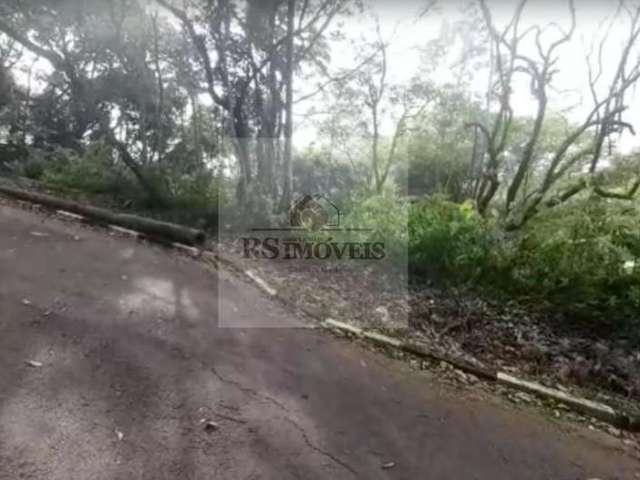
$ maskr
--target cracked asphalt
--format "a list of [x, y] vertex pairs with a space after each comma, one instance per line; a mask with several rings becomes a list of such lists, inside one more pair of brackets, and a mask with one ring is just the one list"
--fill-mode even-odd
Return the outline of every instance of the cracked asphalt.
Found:
[[[242, 280], [224, 272], [213, 272], [193, 260], [166, 250], [43, 215], [0, 205], [0, 479], [173, 479], [505, 479], [636, 479], [640, 473], [638, 460], [578, 427], [564, 427], [533, 412], [517, 411], [439, 382], [436, 377], [411, 371], [408, 366], [304, 326], [301, 321]], [[284, 328], [266, 329], [246, 327], [260, 319], [278, 322]], [[244, 328], [219, 328], [221, 315], [233, 324]], [[226, 295], [217, 295], [221, 285]]]

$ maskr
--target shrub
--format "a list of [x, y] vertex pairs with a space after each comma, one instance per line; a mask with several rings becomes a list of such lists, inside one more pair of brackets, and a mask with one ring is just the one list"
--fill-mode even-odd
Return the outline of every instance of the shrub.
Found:
[[78, 194], [90, 196], [90, 201], [111, 206], [130, 208], [142, 214], [149, 215], [166, 220], [211, 229], [216, 229], [218, 204], [223, 196], [220, 179], [206, 168], [184, 170], [168, 164], [156, 164], [143, 166], [143, 172], [147, 180], [159, 194], [159, 198], [151, 198], [126, 166], [114, 160], [112, 149], [103, 143], [98, 142], [91, 145], [82, 156], [70, 151], [57, 151], [48, 155], [46, 161], [39, 161], [38, 165], [42, 167], [41, 180], [49, 187], [60, 190], [62, 194]]
[[165, 179], [169, 193], [169, 200], [163, 218], [180, 223], [190, 224], [209, 230], [217, 230], [218, 208], [226, 200], [220, 179], [207, 170], [189, 175], [171, 176], [167, 175]]
[[64, 155], [58, 155], [47, 164], [42, 180], [49, 185], [58, 188], [68, 190], [75, 190], [90, 194], [112, 194], [116, 196], [126, 190], [132, 191], [132, 181], [129, 177], [128, 173], [114, 164], [111, 148], [99, 142], [93, 144], [80, 156], [69, 151]]
[[511, 282], [506, 288], [513, 293], [538, 295], [557, 304], [570, 305], [576, 310], [599, 312], [615, 309], [622, 314], [640, 309], [640, 270], [636, 267], [640, 253], [640, 214], [636, 207], [596, 198], [586, 198], [580, 201], [543, 212], [531, 222], [515, 241], [495, 253], [495, 263], [500, 270], [507, 272]]
[[354, 228], [364, 228], [368, 231], [343, 233], [345, 241], [384, 242], [387, 255], [396, 265], [408, 265], [413, 273], [444, 281], [461, 282], [472, 281], [482, 274], [487, 265], [490, 246], [490, 238], [484, 222], [474, 211], [471, 204], [456, 204], [438, 196], [427, 199], [417, 204], [410, 204], [390, 190], [378, 195], [355, 194], [351, 199], [342, 220], [343, 226]]
[[398, 197], [393, 190], [386, 190], [381, 194], [369, 196], [364, 193], [357, 193], [353, 195], [343, 212], [342, 225], [348, 228], [361, 228], [367, 230], [360, 232], [344, 232], [344, 241], [377, 242], [384, 242], [387, 257], [394, 262], [406, 262], [407, 258], [408, 232], [408, 216], [409, 206], [406, 201]]
[[411, 206], [409, 218], [409, 257], [413, 271], [431, 277], [459, 282], [473, 281], [479, 277], [487, 267], [490, 247], [490, 237], [483, 221], [475, 212], [470, 203], [456, 204], [438, 196], [434, 196]]
[[20, 167], [18, 171], [19, 174], [25, 177], [33, 180], [37, 180], [41, 179], [44, 174], [45, 170], [45, 162], [40, 158], [30, 158], [23, 163]]
[[194, 175], [185, 175], [175, 178], [168, 178], [167, 181], [173, 205], [180, 208], [191, 208], [197, 210], [206, 210], [217, 207], [221, 193], [219, 179], [215, 177], [209, 172], [202, 172]]

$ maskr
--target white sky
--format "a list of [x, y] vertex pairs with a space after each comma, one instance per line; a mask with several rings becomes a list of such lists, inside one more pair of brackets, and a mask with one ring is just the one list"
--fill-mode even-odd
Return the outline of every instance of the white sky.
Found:
[[[444, 21], [451, 23], [464, 18], [469, 0], [441, 0], [435, 10], [419, 20], [416, 14], [425, 8], [426, 0], [372, 0], [372, 13], [379, 18], [383, 37], [392, 41], [388, 50], [389, 80], [396, 83], [405, 83], [419, 71], [420, 55], [418, 49], [439, 36]], [[567, 114], [573, 120], [580, 121], [592, 105], [588, 82], [585, 58], [598, 31], [603, 31], [602, 21], [615, 12], [617, 5], [616, 1], [575, 0], [577, 25], [573, 40], [558, 50], [560, 71], [554, 79], [554, 86], [559, 92], [551, 94], [551, 108], [559, 110], [573, 107]], [[534, 22], [543, 25], [554, 22], [568, 30], [570, 23], [568, 0], [530, 0], [522, 16], [521, 32]], [[609, 78], [615, 70], [621, 49], [620, 45], [627, 32], [628, 24], [615, 24], [604, 57], [604, 71], [602, 87], [606, 89]], [[537, 106], [529, 91], [525, 78], [521, 76], [522, 81], [517, 84], [513, 99], [515, 115], [533, 115]], [[375, 22], [371, 15], [346, 20], [344, 29], [350, 38], [375, 35]], [[497, 27], [504, 26], [511, 17], [518, 2], [514, 0], [487, 0]], [[332, 51], [332, 67], [353, 66], [354, 51], [339, 46]], [[296, 146], [303, 147], [312, 142], [315, 136], [314, 128], [307, 124], [299, 124], [294, 139]], [[640, 102], [635, 98], [630, 98], [626, 118], [640, 131]], [[450, 67], [454, 58], [440, 66], [434, 79], [438, 84], [453, 80]], [[487, 88], [488, 72], [479, 71], [471, 86], [483, 95]], [[623, 152], [640, 145], [640, 139], [625, 133], [619, 142]], [[531, 44], [522, 46], [525, 53], [535, 55], [535, 46]], [[297, 113], [304, 113], [305, 104], [297, 106]], [[548, 35], [556, 35], [551, 30]]]
[[[383, 37], [392, 41], [388, 49], [388, 77], [390, 82], [400, 84], [404, 83], [417, 74], [420, 66], [420, 48], [439, 36], [444, 22], [452, 23], [465, 17], [465, 8], [472, 0], [440, 0], [435, 10], [419, 20], [417, 13], [423, 10], [428, 0], [370, 0], [371, 11], [366, 14], [344, 20], [343, 30], [351, 40], [375, 35], [374, 15], [379, 18]], [[604, 19], [616, 10], [617, 1], [575, 0], [577, 16], [577, 27], [573, 41], [560, 49], [560, 73], [555, 77], [554, 85], [560, 93], [551, 96], [551, 107], [558, 109], [574, 107], [567, 115], [579, 122], [591, 105], [591, 99], [588, 89], [585, 56]], [[530, 0], [523, 15], [522, 30], [532, 23], [546, 24], [554, 21], [567, 29], [570, 24], [568, 0]], [[620, 50], [620, 44], [626, 33], [626, 25], [618, 24], [612, 31], [609, 46], [604, 55], [604, 86], [615, 69]], [[514, 91], [513, 105], [516, 115], [532, 115], [535, 111], [536, 103], [529, 93], [527, 82], [522, 82]], [[514, 11], [517, 0], [487, 0], [497, 27], [505, 25]], [[333, 44], [332, 49], [331, 69], [353, 66], [357, 52], [340, 44]], [[294, 131], [294, 142], [297, 148], [302, 148], [314, 141], [316, 135], [314, 127], [300, 118]], [[624, 115], [640, 131], [640, 98], [628, 99], [630, 108]], [[442, 83], [453, 80], [450, 65], [454, 59], [441, 65], [434, 80]], [[486, 90], [488, 73], [480, 71], [474, 78], [473, 88], [483, 95]], [[620, 146], [625, 152], [640, 145], [640, 139], [626, 133], [620, 140]], [[302, 114], [313, 104], [313, 100], [295, 105], [296, 113]], [[46, 61], [42, 60], [36, 65], [35, 72], [46, 72], [51, 68]], [[315, 87], [298, 82], [301, 95]], [[528, 54], [535, 54], [535, 49], [531, 45], [524, 50]], [[18, 81], [25, 79], [27, 75], [17, 74]], [[387, 134], [391, 126], [388, 121], [386, 126]]]

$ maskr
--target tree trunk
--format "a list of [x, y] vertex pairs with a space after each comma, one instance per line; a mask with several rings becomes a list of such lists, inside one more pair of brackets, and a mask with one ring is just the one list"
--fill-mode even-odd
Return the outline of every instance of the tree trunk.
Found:
[[295, 0], [288, 0], [287, 21], [287, 29], [288, 37], [286, 45], [286, 58], [287, 62], [285, 75], [286, 93], [285, 107], [286, 109], [286, 117], [284, 131], [285, 143], [284, 147], [283, 170], [283, 189], [280, 208], [283, 211], [288, 209], [291, 203], [293, 187], [292, 160], [292, 144], [293, 122], [293, 55], [295, 7]]
[[372, 107], [373, 125], [372, 154], [372, 163], [374, 176], [375, 188], [376, 193], [379, 194], [382, 192], [382, 184], [380, 176], [379, 167], [379, 131], [378, 110], [377, 103]]
[[156, 71], [157, 81], [158, 96], [155, 115], [156, 141], [155, 149], [159, 159], [164, 155], [165, 147], [165, 141], [163, 128], [164, 102], [164, 83], [160, 61], [159, 37], [158, 24], [158, 17], [157, 14], [152, 17], [152, 23], [154, 39], [153, 40], [154, 66]]
[[63, 210], [80, 215], [97, 222], [119, 226], [137, 231], [155, 238], [192, 245], [202, 245], [206, 238], [204, 231], [189, 228], [166, 222], [157, 221], [152, 219], [125, 214], [119, 214], [108, 210], [61, 199], [47, 195], [22, 190], [0, 185], [0, 192], [11, 197], [26, 201], [40, 204], [53, 209]]

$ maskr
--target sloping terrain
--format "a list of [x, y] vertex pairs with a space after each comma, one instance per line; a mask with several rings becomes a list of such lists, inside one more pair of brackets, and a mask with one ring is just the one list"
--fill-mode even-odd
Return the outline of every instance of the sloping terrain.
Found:
[[[252, 479], [325, 478], [534, 479], [639, 478], [640, 464], [630, 456], [599, 443], [580, 430], [562, 428], [538, 415], [508, 410], [469, 391], [452, 389], [429, 376], [417, 374], [404, 365], [314, 330], [240, 280], [223, 272], [215, 274], [192, 260], [165, 250], [0, 204], [0, 479]], [[276, 319], [283, 328], [218, 328], [220, 314], [243, 326], [267, 317], [272, 325]], [[225, 282], [225, 298], [218, 298], [218, 282]]]

